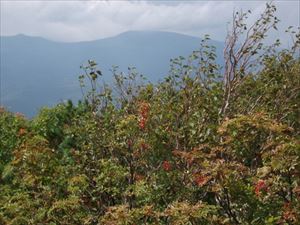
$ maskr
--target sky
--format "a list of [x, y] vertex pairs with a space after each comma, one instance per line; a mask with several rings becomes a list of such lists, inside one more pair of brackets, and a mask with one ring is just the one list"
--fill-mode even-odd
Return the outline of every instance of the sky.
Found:
[[[188, 1], [141, 1], [111, 1], [87, 0], [83, 1], [59, 0], [47, 0], [42, 1], [34, 0], [0, 0], [1, 13], [0, 36], [7, 36], [22, 34], [43, 37], [50, 40], [68, 42], [86, 41], [104, 38], [114, 36], [126, 31], [137, 30], [150, 30], [175, 32], [198, 37], [202, 37], [206, 34], [210, 34], [212, 39], [223, 41], [226, 35], [228, 23], [232, 17], [233, 10], [251, 10], [252, 14], [249, 19], [249, 23], [253, 23], [259, 16], [265, 6], [266, 1]], [[277, 8], [277, 16], [281, 21], [279, 27], [279, 31], [271, 33], [270, 38], [273, 39], [278, 37], [284, 40], [288, 37], [282, 32], [289, 26], [300, 27], [300, 3], [296, 0], [283, 0], [281, 1], [274, 1]]]

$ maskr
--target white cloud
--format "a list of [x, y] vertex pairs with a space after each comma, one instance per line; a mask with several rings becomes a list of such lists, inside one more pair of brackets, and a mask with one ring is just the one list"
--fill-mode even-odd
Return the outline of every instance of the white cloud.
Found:
[[[263, 10], [265, 2], [261, 1], [234, 1], [230, 2], [226, 1], [222, 2], [218, 1], [184, 1], [180, 2], [164, 1], [162, 2], [148, 1], [1, 1], [1, 35], [12, 35], [23, 33], [28, 35], [41, 36], [50, 39], [60, 41], [80, 41], [98, 39], [116, 35], [122, 32], [130, 30], [154, 30], [171, 31], [196, 36], [202, 36], [207, 33], [211, 35], [213, 39], [223, 40], [226, 33], [226, 24], [231, 18], [233, 10], [243, 8], [246, 10], [251, 9], [253, 13], [253, 22]], [[286, 27], [289, 25], [299, 26], [299, 2], [293, 1], [281, 1], [276, 3], [278, 7], [278, 16], [282, 21], [281, 27]], [[282, 34], [277, 32], [272, 34], [273, 37], [277, 36], [284, 37]]]

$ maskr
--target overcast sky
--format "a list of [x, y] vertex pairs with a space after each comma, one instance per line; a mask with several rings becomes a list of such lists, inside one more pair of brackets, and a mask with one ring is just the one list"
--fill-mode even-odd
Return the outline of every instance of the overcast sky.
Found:
[[[14, 0], [1, 0], [1, 27], [0, 31], [2, 36], [21, 34], [20, 33], [33, 36], [40, 36], [51, 40], [68, 42], [93, 40], [113, 36], [126, 31], [133, 30], [153, 30], [168, 31], [186, 34], [194, 36], [201, 37], [205, 34], [210, 34], [213, 39], [223, 41], [226, 33], [226, 24], [231, 18], [233, 10], [243, 9], [245, 10], [252, 9], [252, 15], [249, 21], [254, 21], [258, 17], [265, 7], [265, 1], [157, 1], [88, 1], [50, 0], [46, 1]], [[290, 25], [299, 26], [300, 16], [300, 4], [298, 0], [290, 1], [288, 0], [274, 1], [278, 9], [277, 16], [281, 21], [280, 26], [281, 32], [272, 33], [271, 38], [279, 37], [286, 38], [282, 31]]]

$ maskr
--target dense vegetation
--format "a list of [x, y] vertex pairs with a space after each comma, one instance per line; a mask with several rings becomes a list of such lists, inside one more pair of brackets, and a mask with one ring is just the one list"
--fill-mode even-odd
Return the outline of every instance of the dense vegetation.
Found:
[[159, 84], [148, 83], [134, 68], [129, 68], [128, 73], [120, 73], [117, 68], [113, 68], [115, 85], [109, 86], [100, 81], [102, 75], [93, 61], [82, 67], [84, 73], [79, 77], [84, 99], [76, 105], [70, 101], [52, 108], [44, 108], [34, 119], [29, 120], [20, 114], [13, 114], [2, 108], [0, 114], [0, 224], [20, 225], [31, 224], [192, 224], [300, 224], [300, 77], [299, 34], [295, 34], [294, 45], [289, 49], [275, 51], [279, 43], [267, 48], [262, 47], [267, 30], [276, 27], [275, 7], [269, 4], [261, 18], [249, 29], [243, 22], [247, 14], [235, 13], [233, 27], [227, 39], [223, 69], [215, 63], [215, 48], [206, 44], [208, 38], [203, 40], [199, 50], [194, 52], [186, 59], [182, 57], [172, 60], [169, 75]]

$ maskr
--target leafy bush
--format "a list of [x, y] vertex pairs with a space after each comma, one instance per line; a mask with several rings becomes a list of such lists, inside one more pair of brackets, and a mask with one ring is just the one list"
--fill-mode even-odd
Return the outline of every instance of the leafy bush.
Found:
[[[266, 10], [254, 27], [261, 29], [260, 37], [250, 36], [241, 46], [228, 36], [224, 71], [215, 63], [215, 47], [207, 45], [208, 37], [203, 40], [198, 51], [194, 51], [187, 59], [181, 57], [172, 60], [169, 74], [164, 81], [157, 84], [146, 83], [143, 77], [133, 68], [129, 68], [128, 73], [121, 73], [114, 68], [115, 87], [98, 84], [102, 75], [94, 61], [88, 61], [88, 65], [82, 67], [84, 74], [80, 76], [80, 84], [83, 90], [83, 100], [76, 105], [70, 101], [51, 108], [44, 108], [32, 121], [0, 108], [0, 183], [0, 224], [175, 224], [300, 224], [300, 141], [300, 111], [300, 59], [295, 53], [299, 49], [300, 35], [296, 34], [297, 41], [291, 49], [272, 52], [270, 48], [263, 52], [262, 42], [267, 31], [277, 24], [273, 17], [276, 7], [268, 4]], [[245, 14], [234, 16], [233, 34], [243, 35]], [[255, 70], [242, 60], [257, 59], [263, 63]], [[229, 52], [241, 57], [239, 63], [231, 61]], [[259, 35], [252, 27], [248, 34]], [[248, 49], [242, 47], [249, 46], [249, 40], [255, 43]]]

